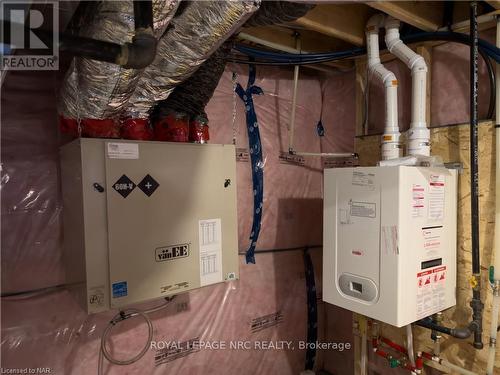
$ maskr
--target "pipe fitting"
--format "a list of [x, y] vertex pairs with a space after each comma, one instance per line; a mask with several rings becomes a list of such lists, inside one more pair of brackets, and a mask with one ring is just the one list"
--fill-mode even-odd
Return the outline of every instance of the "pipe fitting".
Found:
[[419, 126], [413, 122], [411, 127], [408, 131], [408, 153], [411, 155], [419, 155], [430, 156], [430, 130], [426, 127], [424, 123]]
[[461, 339], [466, 339], [471, 336], [471, 330], [467, 328], [459, 328], [455, 329], [451, 329], [451, 336]]
[[379, 28], [383, 26], [387, 16], [385, 14], [381, 13], [377, 13], [370, 17], [368, 21], [367, 20], [366, 29], [365, 27], [366, 32], [376, 32], [378, 35]]
[[494, 338], [490, 338], [489, 344], [490, 348], [495, 348], [496, 346], [496, 339]]
[[148, 32], [139, 32], [133, 38], [132, 43], [128, 43], [122, 46], [122, 54], [117, 59], [117, 63], [125, 68], [132, 69], [141, 69], [145, 68], [151, 64], [155, 58], [156, 54], [157, 41], [153, 34]]
[[493, 296], [496, 297], [500, 297], [500, 280], [495, 280], [492, 286], [493, 292]]

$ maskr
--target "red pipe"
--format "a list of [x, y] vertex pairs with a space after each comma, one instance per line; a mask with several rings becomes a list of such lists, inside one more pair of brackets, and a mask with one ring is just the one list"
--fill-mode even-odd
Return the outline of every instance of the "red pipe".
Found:
[[375, 354], [376, 354], [382, 357], [387, 359], [388, 355], [389, 357], [388, 353], [385, 352], [379, 349], [378, 348], [375, 352]]
[[423, 369], [423, 360], [422, 356], [420, 356], [416, 358], [416, 369], [419, 370]]
[[434, 357], [430, 354], [426, 352], [422, 352], [422, 357], [426, 358], [424, 359], [432, 360], [433, 358]]
[[390, 347], [404, 354], [407, 354], [407, 350], [403, 347], [396, 343], [386, 338], [382, 337], [380, 337], [381, 341]]

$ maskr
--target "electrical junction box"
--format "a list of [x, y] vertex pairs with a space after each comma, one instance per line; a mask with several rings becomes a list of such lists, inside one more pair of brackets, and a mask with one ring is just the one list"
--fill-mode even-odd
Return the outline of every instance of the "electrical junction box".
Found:
[[237, 279], [239, 263], [237, 229], [235, 148], [231, 145], [149, 142], [99, 139], [78, 139], [61, 148], [61, 165], [64, 211], [64, 247], [68, 281], [86, 311], [93, 313], [179, 293], [223, 281]]
[[456, 171], [443, 168], [399, 166], [328, 169], [324, 171], [324, 209], [323, 300], [346, 309], [395, 326], [400, 327], [455, 305], [456, 274], [457, 178]]

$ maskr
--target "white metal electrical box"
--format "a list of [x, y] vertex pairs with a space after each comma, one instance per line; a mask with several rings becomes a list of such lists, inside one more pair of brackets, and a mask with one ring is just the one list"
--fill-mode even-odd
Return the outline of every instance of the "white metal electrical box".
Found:
[[324, 170], [324, 239], [323, 262], [323, 299], [327, 302], [395, 326], [400, 327], [455, 305], [456, 273], [457, 180], [456, 171], [443, 168], [399, 166], [328, 169]]
[[79, 139], [61, 147], [61, 164], [63, 199], [64, 242], [67, 277], [87, 313], [93, 313], [179, 293], [207, 285], [238, 278], [238, 258], [235, 149], [233, 145], [199, 144], [90, 139]]

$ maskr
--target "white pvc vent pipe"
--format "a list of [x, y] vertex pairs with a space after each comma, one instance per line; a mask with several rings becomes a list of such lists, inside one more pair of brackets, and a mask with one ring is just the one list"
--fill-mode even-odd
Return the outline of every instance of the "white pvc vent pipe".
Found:
[[419, 155], [430, 156], [430, 133], [426, 123], [426, 96], [427, 66], [423, 57], [419, 55], [412, 50], [401, 41], [399, 33], [400, 22], [392, 17], [388, 16], [385, 21], [386, 34], [385, 41], [389, 51], [405, 63], [411, 69], [412, 81], [412, 95], [411, 118], [410, 128], [408, 132], [408, 155]]
[[385, 17], [383, 14], [376, 14], [370, 18], [367, 24], [366, 29], [367, 52], [368, 58], [368, 71], [370, 78], [372, 75], [385, 84], [385, 114], [386, 112], [384, 133], [382, 137], [382, 160], [386, 160], [398, 158], [402, 155], [399, 141], [400, 133], [398, 123], [397, 92], [398, 82], [394, 74], [388, 70], [381, 64], [379, 50], [379, 28], [384, 25]]

